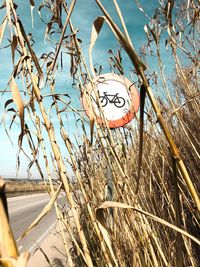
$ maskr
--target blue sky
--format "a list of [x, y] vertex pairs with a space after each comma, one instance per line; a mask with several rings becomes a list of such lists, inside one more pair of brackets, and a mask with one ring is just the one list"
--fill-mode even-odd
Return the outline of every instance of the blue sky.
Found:
[[[88, 63], [88, 49], [90, 41], [90, 36], [92, 24], [96, 17], [102, 15], [101, 11], [93, 0], [78, 0], [72, 17], [72, 21], [75, 28], [79, 29], [78, 37], [82, 40], [82, 49]], [[29, 1], [15, 1], [18, 5], [18, 12], [27, 33], [32, 32], [35, 43], [33, 47], [38, 57], [43, 53], [47, 53], [51, 51], [51, 48], [48, 41], [44, 42], [45, 25], [41, 21], [37, 12], [37, 6], [43, 1], [39, 0], [35, 0], [36, 7], [33, 12], [34, 22], [34, 26], [32, 29], [31, 13], [29, 3]], [[129, 33], [134, 45], [138, 51], [141, 46], [145, 43], [145, 37], [144, 26], [148, 21], [144, 14], [140, 11], [133, 0], [120, 0], [118, 2], [121, 8]], [[13, 141], [13, 146], [8, 138], [2, 125], [0, 125], [0, 175], [4, 177], [15, 177], [16, 173], [17, 139], [21, 129], [16, 125], [13, 125], [11, 133], [11, 138]], [[108, 62], [109, 54], [106, 52], [110, 49], [116, 50], [119, 46], [108, 26], [105, 24], [95, 46], [93, 53], [93, 62], [104, 66], [103, 72], [105, 73], [110, 71]], [[65, 63], [63, 71], [59, 70], [56, 74], [56, 92], [67, 93], [73, 98], [72, 106], [76, 107], [80, 106], [79, 94], [78, 91], [72, 88], [72, 80], [70, 76], [69, 65], [69, 58], [66, 54], [65, 59]], [[0, 90], [6, 89], [8, 80], [12, 70], [11, 54], [10, 47], [5, 49], [0, 49], [0, 56], [1, 60], [0, 65]], [[151, 17], [152, 12], [157, 5], [157, 0], [149, 1], [142, 0], [141, 4], [149, 15]], [[21, 166], [17, 177], [23, 178], [27, 178], [27, 165], [29, 163], [21, 153]], [[68, 111], [67, 116], [69, 120], [69, 124], [68, 129], [72, 138], [75, 130], [75, 122], [74, 115]], [[109, 11], [113, 18], [119, 23], [112, 1], [101, 1]], [[4, 95], [0, 95], [0, 102], [1, 120], [3, 112], [5, 101], [11, 97], [9, 93], [5, 93]], [[133, 68], [128, 58], [123, 54], [127, 76], [129, 76], [129, 71]], [[3, 42], [1, 46], [2, 47], [8, 43], [7, 38], [9, 38], [9, 33], [7, 30]], [[5, 10], [0, 10], [0, 20], [1, 22], [5, 14]], [[37, 173], [34, 168], [32, 170], [34, 178], [37, 178]], [[42, 13], [43, 17], [48, 16], [43, 9]], [[8, 125], [10, 120], [8, 116], [5, 123]], [[56, 127], [56, 121], [54, 125]]]

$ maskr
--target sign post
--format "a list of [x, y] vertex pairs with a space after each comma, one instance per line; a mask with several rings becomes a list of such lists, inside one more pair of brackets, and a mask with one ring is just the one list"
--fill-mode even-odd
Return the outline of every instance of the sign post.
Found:
[[[85, 110], [87, 116], [91, 119], [95, 118], [97, 123], [104, 128], [106, 125], [105, 120], [107, 120], [107, 125], [111, 130], [119, 127], [123, 127], [133, 119], [135, 115], [139, 108], [139, 95], [136, 89], [131, 81], [124, 77], [113, 73], [108, 73], [95, 77], [87, 86], [87, 94], [83, 94], [82, 100], [83, 106]], [[107, 176], [107, 191], [106, 200], [112, 201], [113, 197], [113, 176], [112, 171], [108, 165], [106, 172]], [[110, 154], [111, 163], [113, 161], [113, 157], [111, 153]], [[110, 211], [112, 216], [113, 217], [112, 211]]]

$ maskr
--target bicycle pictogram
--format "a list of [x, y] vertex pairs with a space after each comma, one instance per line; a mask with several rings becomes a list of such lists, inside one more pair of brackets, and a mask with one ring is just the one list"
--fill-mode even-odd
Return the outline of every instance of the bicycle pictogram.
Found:
[[118, 96], [118, 93], [114, 94], [115, 95], [109, 94], [106, 93], [108, 92], [103, 92], [104, 95], [99, 96], [99, 99], [102, 107], [105, 107], [108, 103], [113, 104], [118, 108], [122, 108], [125, 104], [125, 99], [122, 97]]

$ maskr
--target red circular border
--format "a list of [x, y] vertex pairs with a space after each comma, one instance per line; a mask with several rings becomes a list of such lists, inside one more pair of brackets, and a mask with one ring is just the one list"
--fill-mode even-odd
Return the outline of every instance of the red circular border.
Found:
[[[109, 129], [121, 127], [125, 125], [131, 121], [134, 117], [136, 112], [138, 111], [140, 102], [140, 98], [138, 93], [132, 82], [126, 78], [112, 73], [106, 73], [108, 74], [103, 74], [93, 79], [93, 83], [96, 84], [101, 78], [105, 78], [105, 80], [114, 80], [120, 82], [127, 87], [131, 95], [132, 103], [132, 109], [134, 109], [126, 113], [126, 115], [119, 119], [115, 120], [107, 120]], [[88, 104], [83, 94], [82, 99], [82, 103], [85, 110], [86, 114], [90, 119], [94, 117], [94, 113], [91, 106]], [[104, 125], [103, 120], [100, 116], [96, 118], [97, 123], [100, 125]], [[90, 93], [92, 90], [92, 85], [88, 83], [87, 88]]]

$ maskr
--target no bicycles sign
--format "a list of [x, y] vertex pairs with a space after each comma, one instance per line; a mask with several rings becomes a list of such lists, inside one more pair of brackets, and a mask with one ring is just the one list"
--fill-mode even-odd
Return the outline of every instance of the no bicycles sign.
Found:
[[98, 124], [103, 125], [105, 124], [105, 119], [107, 120], [109, 128], [115, 128], [123, 126], [131, 121], [134, 117], [139, 108], [139, 96], [137, 91], [131, 81], [124, 77], [116, 74], [109, 73], [107, 74], [103, 74], [95, 78], [92, 82], [87, 85], [87, 93], [84, 93], [82, 97], [82, 103], [87, 115], [90, 119], [95, 117]]

